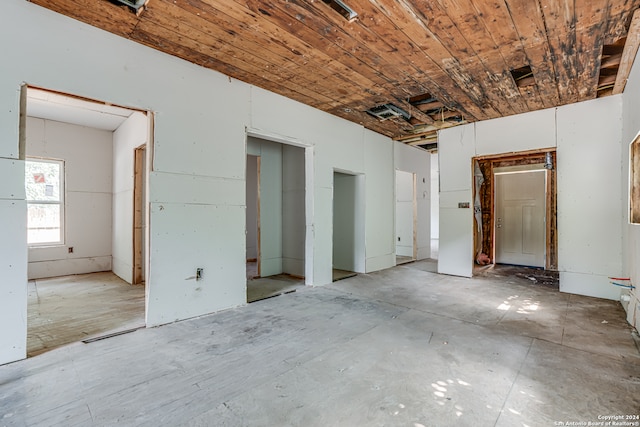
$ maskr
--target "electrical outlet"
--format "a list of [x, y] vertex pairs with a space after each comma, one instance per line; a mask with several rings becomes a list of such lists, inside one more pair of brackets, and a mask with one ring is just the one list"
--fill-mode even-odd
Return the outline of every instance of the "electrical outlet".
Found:
[[74, 252], [74, 248], [72, 247], [68, 247], [68, 253], [72, 253]]
[[196, 271], [196, 281], [201, 280], [202, 278], [203, 272], [203, 268], [197, 268]]

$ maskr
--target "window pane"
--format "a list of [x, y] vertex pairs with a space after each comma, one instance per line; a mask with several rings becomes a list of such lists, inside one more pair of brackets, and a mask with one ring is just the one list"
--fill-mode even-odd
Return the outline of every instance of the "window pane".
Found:
[[60, 211], [60, 205], [50, 204], [28, 204], [28, 244], [51, 243], [56, 243], [61, 242]]
[[37, 161], [27, 161], [25, 163], [25, 179], [26, 197], [28, 201], [60, 201], [60, 182], [61, 164], [57, 162], [53, 163]]

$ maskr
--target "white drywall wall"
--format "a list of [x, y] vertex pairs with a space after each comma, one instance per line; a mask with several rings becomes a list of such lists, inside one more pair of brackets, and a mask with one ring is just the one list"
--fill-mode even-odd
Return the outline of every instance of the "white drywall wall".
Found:
[[134, 170], [135, 148], [147, 143], [148, 124], [146, 115], [140, 112], [135, 112], [113, 132], [113, 202], [112, 249], [112, 271], [128, 283], [133, 283], [133, 234], [134, 194]]
[[432, 152], [430, 157], [431, 163], [431, 200], [430, 212], [431, 218], [431, 239], [439, 239], [439, 167], [438, 152]]
[[[0, 18], [0, 47], [3, 53], [3, 66], [0, 75], [0, 163], [8, 176], [0, 194], [1, 253], [0, 321], [11, 328], [0, 328], [0, 364], [25, 357], [27, 256], [25, 237], [24, 165], [20, 158], [18, 139], [20, 87], [22, 83], [154, 112], [154, 135], [148, 191], [150, 206], [150, 262], [147, 280], [147, 326], [154, 326], [246, 303], [245, 195], [246, 141], [247, 129], [297, 141], [305, 147], [306, 209], [308, 213], [305, 236], [307, 283], [318, 285], [331, 283], [333, 169], [360, 174], [363, 200], [374, 200], [385, 209], [364, 215], [360, 268], [369, 271], [393, 266], [393, 144], [390, 139], [336, 117], [105, 32], [21, 0], [5, 0]], [[193, 280], [196, 267], [205, 269], [202, 281]], [[383, 182], [387, 185], [365, 185], [365, 181]], [[22, 37], [25, 28], [34, 29]]]
[[431, 166], [430, 153], [424, 150], [406, 145], [398, 142], [394, 142], [394, 161], [395, 169], [415, 174], [416, 178], [416, 231], [417, 259], [423, 259], [430, 258], [431, 254], [431, 246], [430, 241], [431, 237]]
[[623, 266], [623, 276], [631, 279], [631, 284], [636, 288], [632, 290], [623, 290], [622, 293], [629, 296], [630, 301], [623, 303], [627, 313], [627, 320], [640, 331], [640, 224], [629, 224], [629, 146], [640, 132], [640, 61], [637, 56], [626, 84], [623, 96], [623, 118], [621, 151], [622, 161], [622, 202], [621, 206], [622, 214], [623, 254], [622, 260]]
[[[71, 124], [28, 117], [26, 124], [26, 157], [39, 157], [63, 160], [65, 176], [65, 235], [64, 244], [52, 246], [37, 246], [29, 248], [29, 258], [28, 277], [33, 279], [111, 270], [112, 226], [112, 132], [84, 127]], [[69, 253], [68, 248], [73, 248], [73, 253]]]
[[396, 170], [396, 221], [396, 255], [401, 256], [407, 256], [413, 258], [414, 254], [414, 179], [413, 173]]
[[619, 299], [621, 289], [610, 284], [607, 277], [619, 277], [622, 273], [622, 231], [621, 152], [622, 100], [620, 96], [612, 96], [557, 109], [557, 116], [558, 252], [558, 265], [561, 273], [559, 290], [567, 292], [612, 299]]
[[621, 195], [620, 191], [621, 96], [614, 96], [581, 103], [467, 125], [440, 131], [439, 138], [440, 182], [440, 239], [439, 272], [464, 276], [472, 275], [472, 257], [473, 223], [471, 209], [457, 209], [458, 202], [471, 202], [471, 161], [474, 156], [557, 147], [558, 234], [560, 285], [562, 291], [606, 298], [617, 299], [620, 291], [608, 283], [607, 276], [621, 274]]
[[305, 277], [305, 148], [288, 145], [282, 145], [282, 272], [301, 277]]
[[257, 234], [258, 230], [258, 162], [259, 157], [255, 155], [247, 155], [246, 172], [246, 256], [247, 260], [257, 259], [258, 255], [258, 238]]
[[438, 142], [440, 169], [440, 208], [438, 273], [470, 277], [472, 276], [473, 243], [473, 211], [469, 208], [464, 209], [458, 208], [458, 203], [469, 203], [472, 207], [472, 189], [471, 159], [475, 154], [475, 129], [474, 124], [455, 127], [439, 133]]
[[[393, 230], [394, 226], [394, 206], [386, 196], [394, 193], [394, 165], [389, 161], [393, 156], [394, 145], [390, 144], [388, 138], [365, 129], [364, 136], [366, 143], [364, 162], [366, 182], [366, 198], [365, 202], [366, 206], [365, 218], [366, 230], [366, 264], [365, 268], [367, 272], [383, 269], [395, 264], [395, 238]], [[411, 152], [418, 152], [414, 148]]]

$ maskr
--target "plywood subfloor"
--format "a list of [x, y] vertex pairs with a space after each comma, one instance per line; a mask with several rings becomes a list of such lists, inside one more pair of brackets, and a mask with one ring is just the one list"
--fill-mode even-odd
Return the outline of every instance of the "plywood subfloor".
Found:
[[0, 367], [0, 425], [10, 427], [51, 425], [80, 426], [124, 425], [129, 426], [467, 426], [480, 427], [551, 426], [560, 422], [598, 422], [598, 415], [639, 413], [640, 356], [620, 302], [561, 293], [549, 287], [528, 285], [497, 277], [459, 278], [426, 272], [423, 260], [379, 272], [363, 274], [325, 286], [302, 288], [297, 292], [213, 314], [87, 344], [72, 344], [39, 356]]
[[258, 278], [247, 281], [247, 302], [249, 303], [288, 293], [294, 292], [299, 288], [304, 287], [304, 279], [298, 278], [285, 274], [281, 274], [263, 278]]
[[97, 273], [33, 280], [28, 283], [28, 322], [27, 353], [29, 357], [71, 343], [119, 331], [145, 326], [145, 289], [142, 285], [133, 286], [128, 284], [111, 272]]

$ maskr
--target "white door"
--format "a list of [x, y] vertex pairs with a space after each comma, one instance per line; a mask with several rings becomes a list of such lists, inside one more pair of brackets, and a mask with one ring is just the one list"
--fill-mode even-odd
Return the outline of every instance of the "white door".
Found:
[[546, 209], [545, 204], [546, 174], [544, 170], [499, 174], [495, 174], [496, 194], [495, 230], [496, 244], [496, 262], [500, 263], [540, 267], [545, 267], [545, 215]]

